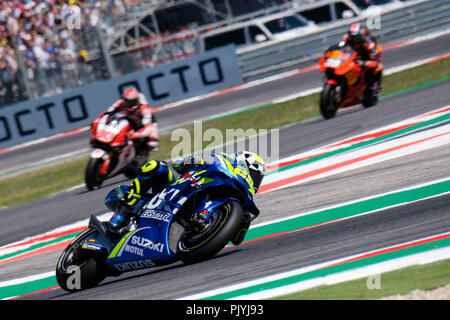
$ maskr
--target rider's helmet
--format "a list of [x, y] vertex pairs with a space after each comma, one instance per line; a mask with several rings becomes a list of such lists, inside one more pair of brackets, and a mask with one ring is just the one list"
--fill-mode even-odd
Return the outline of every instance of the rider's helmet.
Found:
[[358, 49], [363, 43], [365, 41], [365, 37], [367, 33], [367, 29], [365, 27], [358, 23], [353, 23], [355, 24], [352, 24], [347, 32], [347, 41], [354, 49]]
[[266, 167], [264, 161], [258, 154], [251, 152], [247, 151], [243, 151], [236, 154], [236, 159], [239, 161], [245, 161], [249, 170], [250, 175], [253, 181], [253, 186], [257, 192], [259, 188], [264, 177]]
[[126, 90], [125, 91], [122, 96], [123, 100], [123, 102], [121, 106], [122, 107], [124, 111], [133, 111], [137, 109], [139, 105], [140, 93], [139, 91], [134, 88], [130, 88]]

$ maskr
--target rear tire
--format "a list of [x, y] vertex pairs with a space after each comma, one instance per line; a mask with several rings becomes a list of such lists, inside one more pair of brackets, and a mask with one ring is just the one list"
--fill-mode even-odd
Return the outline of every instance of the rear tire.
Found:
[[90, 159], [86, 168], [85, 173], [85, 180], [86, 186], [88, 190], [92, 190], [100, 187], [104, 180], [104, 179], [100, 173], [100, 169], [103, 162], [104, 161], [100, 158], [90, 158]]
[[178, 247], [178, 257], [186, 264], [195, 263], [206, 260], [212, 257], [225, 247], [236, 235], [240, 230], [242, 220], [244, 215], [244, 211], [239, 203], [235, 201], [230, 201], [214, 211], [215, 219], [207, 229], [201, 234], [194, 234], [196, 235], [186, 234], [182, 235]]
[[373, 92], [373, 90], [369, 89], [368, 88], [364, 94], [364, 97], [361, 103], [365, 108], [368, 108], [374, 106], [378, 103], [378, 95]]
[[325, 119], [330, 119], [334, 117], [336, 113], [339, 106], [335, 99], [336, 91], [336, 85], [333, 85], [326, 83], [323, 88], [320, 98], [320, 111], [322, 115]]

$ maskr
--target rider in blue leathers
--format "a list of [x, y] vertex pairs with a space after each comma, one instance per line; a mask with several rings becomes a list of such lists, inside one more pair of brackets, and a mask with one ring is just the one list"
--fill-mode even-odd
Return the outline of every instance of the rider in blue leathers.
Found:
[[[179, 177], [187, 173], [192, 170], [199, 170], [209, 165], [204, 159], [196, 156], [192, 156], [182, 160], [178, 160], [171, 163], [164, 161], [151, 160], [142, 167], [138, 176], [132, 183], [125, 193], [123, 191], [123, 196], [116, 208], [111, 208], [115, 213], [109, 222], [110, 231], [118, 233], [121, 228], [125, 226], [133, 210], [139, 201], [141, 195], [150, 192], [155, 195], [172, 183]], [[265, 173], [265, 164], [261, 157], [251, 152], [245, 151], [230, 155], [237, 158], [241, 157], [246, 163], [251, 177], [253, 181], [253, 188], [257, 191], [261, 183]], [[242, 230], [232, 242], [236, 245], [242, 242], [250, 224], [251, 220], [243, 223]]]

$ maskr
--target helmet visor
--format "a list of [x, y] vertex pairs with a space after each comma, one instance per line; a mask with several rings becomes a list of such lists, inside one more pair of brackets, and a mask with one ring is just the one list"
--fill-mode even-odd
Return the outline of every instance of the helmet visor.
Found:
[[122, 103], [122, 107], [125, 109], [128, 109], [133, 108], [138, 106], [138, 104], [139, 100], [137, 99], [133, 99], [129, 100], [124, 100], [123, 105]]

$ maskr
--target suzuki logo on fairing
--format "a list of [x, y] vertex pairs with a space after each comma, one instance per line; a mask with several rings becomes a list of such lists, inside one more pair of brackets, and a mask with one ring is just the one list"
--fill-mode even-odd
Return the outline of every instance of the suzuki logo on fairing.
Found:
[[164, 248], [164, 244], [158, 243], [153, 243], [151, 240], [137, 236], [133, 236], [131, 240], [131, 242], [134, 246], [135, 245], [162, 253], [162, 252]]

